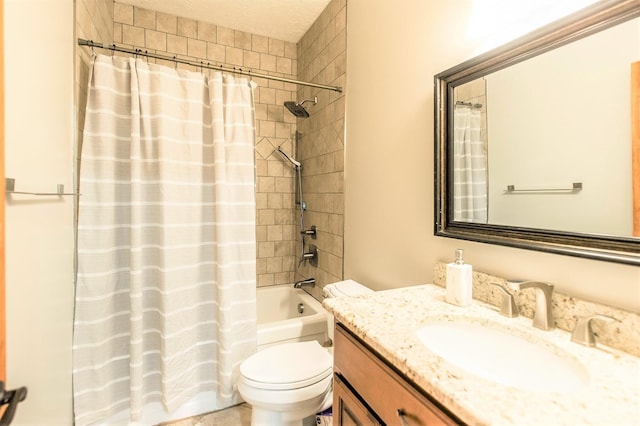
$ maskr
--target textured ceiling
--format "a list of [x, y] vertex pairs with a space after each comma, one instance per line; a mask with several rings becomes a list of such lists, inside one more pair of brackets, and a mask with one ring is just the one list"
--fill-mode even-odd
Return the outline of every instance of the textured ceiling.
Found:
[[287, 41], [297, 43], [325, 8], [331, 0], [118, 0], [119, 2], [187, 18], [203, 21], [225, 27]]

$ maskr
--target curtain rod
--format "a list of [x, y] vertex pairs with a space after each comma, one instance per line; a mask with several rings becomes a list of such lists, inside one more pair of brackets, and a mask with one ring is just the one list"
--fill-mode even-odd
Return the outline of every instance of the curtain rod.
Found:
[[114, 44], [107, 45], [89, 40], [78, 38], [78, 45], [92, 47], [114, 51], [122, 52], [134, 55], [170, 61], [175, 63], [179, 63], [201, 68], [202, 69], [212, 69], [226, 72], [233, 73], [272, 80], [299, 85], [313, 87], [342, 93], [342, 87], [326, 85], [315, 83], [256, 73], [249, 70], [245, 70], [241, 68], [231, 68], [220, 65], [213, 65], [208, 62], [198, 62], [181, 59], [176, 56], [171, 56], [154, 53], [150, 53], [146, 50], [125, 48]]

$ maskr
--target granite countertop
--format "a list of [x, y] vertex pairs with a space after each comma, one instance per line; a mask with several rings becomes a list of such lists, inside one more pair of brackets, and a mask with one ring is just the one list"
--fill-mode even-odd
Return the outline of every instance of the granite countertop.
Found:
[[[640, 425], [640, 358], [600, 345], [596, 348], [579, 345], [570, 341], [570, 333], [559, 329], [544, 331], [532, 327], [530, 317], [507, 318], [499, 314], [494, 306], [475, 300], [471, 306], [463, 308], [445, 303], [445, 289], [434, 285], [422, 285], [377, 292], [362, 296], [325, 299], [324, 306], [340, 322], [392, 364], [408, 378], [466, 423], [476, 425]], [[526, 390], [522, 388], [498, 384], [467, 372], [449, 363], [425, 347], [417, 337], [416, 330], [435, 319], [455, 319], [461, 316], [476, 323], [490, 322], [530, 340], [566, 354], [580, 362], [589, 373], [589, 383], [577, 390], [561, 393]], [[517, 352], [509, 356], [520, 356]]]

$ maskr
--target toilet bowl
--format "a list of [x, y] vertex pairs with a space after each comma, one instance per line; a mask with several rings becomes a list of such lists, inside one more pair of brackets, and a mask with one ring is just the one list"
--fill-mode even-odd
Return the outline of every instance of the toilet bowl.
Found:
[[280, 344], [263, 350], [250, 357], [241, 364], [238, 390], [240, 394], [252, 407], [252, 426], [278, 425], [297, 426], [302, 425], [302, 419], [325, 409], [331, 406], [332, 392], [332, 356], [316, 341]]
[[[303, 419], [329, 408], [332, 404], [333, 357], [330, 352], [316, 341], [285, 343], [267, 348], [249, 357], [241, 363], [238, 390], [243, 399], [252, 406], [252, 426], [269, 426], [273, 425], [292, 426], [301, 426]], [[324, 292], [325, 297], [341, 297], [369, 293], [371, 290], [354, 281], [349, 280], [327, 285]], [[330, 324], [329, 335], [333, 335], [333, 324]]]

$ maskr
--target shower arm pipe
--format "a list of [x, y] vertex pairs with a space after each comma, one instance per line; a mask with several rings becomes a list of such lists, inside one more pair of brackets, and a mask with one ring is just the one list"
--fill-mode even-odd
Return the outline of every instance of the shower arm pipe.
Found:
[[149, 52], [147, 50], [127, 48], [113, 44], [107, 45], [89, 40], [78, 38], [78, 45], [91, 47], [126, 53], [133, 55], [158, 59], [189, 65], [202, 69], [209, 69], [249, 76], [299, 85], [334, 91], [342, 94], [342, 87], [303, 81], [253, 72], [250, 70], [237, 67], [226, 67], [222, 65], [214, 65], [209, 62], [199, 62], [181, 59], [176, 56], [172, 56]]

